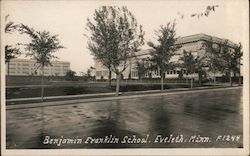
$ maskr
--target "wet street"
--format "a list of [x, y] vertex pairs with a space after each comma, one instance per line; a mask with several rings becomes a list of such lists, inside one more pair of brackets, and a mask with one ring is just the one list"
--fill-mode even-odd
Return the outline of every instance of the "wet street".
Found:
[[[148, 96], [137, 98], [130, 98], [118, 100], [85, 103], [55, 106], [21, 109], [7, 110], [6, 114], [7, 142], [7, 148], [13, 149], [56, 148], [125, 148], [129, 147], [142, 148], [146, 148], [150, 147], [155, 148], [163, 147], [172, 148], [179, 147], [183, 148], [212, 147], [218, 148], [225, 147], [233, 147], [237, 148], [243, 146], [242, 92], [242, 88], [233, 88], [235, 89], [213, 90], [156, 96]], [[101, 142], [101, 138], [105, 139], [109, 142]]]

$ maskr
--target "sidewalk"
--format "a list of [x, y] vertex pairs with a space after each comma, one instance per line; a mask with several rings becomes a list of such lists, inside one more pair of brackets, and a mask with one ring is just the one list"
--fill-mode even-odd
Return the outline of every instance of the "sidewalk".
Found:
[[242, 88], [242, 86], [227, 87], [223, 86], [218, 86], [214, 87], [205, 87], [187, 88], [167, 89], [162, 92], [159, 90], [137, 91], [129, 92], [125, 92], [121, 93], [121, 91], [119, 96], [115, 96], [115, 93], [111, 93], [91, 94], [80, 95], [62, 96], [46, 97], [44, 98], [44, 102], [41, 102], [41, 98], [40, 97], [36, 98], [30, 98], [12, 99], [6, 100], [6, 108], [7, 110], [12, 109], [21, 109], [39, 107], [53, 106], [60, 105], [72, 104], [81, 103], [93, 102], [104, 101], [115, 100], [119, 99], [134, 98], [149, 96], [156, 96], [172, 94], [180, 94], [187, 93], [204, 92], [213, 90], [217, 91], [218, 90], [233, 89]]

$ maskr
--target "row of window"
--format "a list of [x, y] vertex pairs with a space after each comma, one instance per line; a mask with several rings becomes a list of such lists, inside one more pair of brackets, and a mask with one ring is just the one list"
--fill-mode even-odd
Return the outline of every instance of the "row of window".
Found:
[[18, 63], [10, 62], [10, 64], [8, 65], [15, 66], [36, 66], [36, 64], [30, 63], [32, 64], [28, 64]]
[[179, 74], [179, 71], [173, 70], [175, 71], [168, 71], [167, 74]]
[[9, 73], [16, 74], [14, 73], [21, 74], [29, 74], [29, 71], [9, 71]]
[[[19, 70], [28, 71], [32, 71], [35, 69], [33, 68], [25, 68], [27, 67], [19, 68], [21, 67], [16, 68], [10, 67], [9, 70], [12, 71]], [[62, 69], [57, 69], [51, 70], [53, 69], [49, 70], [48, 68], [44, 68], [45, 73], [47, 71], [56, 71], [60, 72], [61, 70]], [[68, 70], [64, 70], [62, 71], [66, 71]]]
[[138, 77], [138, 71], [132, 71], [131, 73], [131, 77]]
[[[28, 75], [31, 73], [28, 71], [9, 71], [9, 73], [14, 74], [24, 74]], [[59, 72], [52, 73], [46, 72], [43, 73], [46, 75], [52, 74], [53, 76], [53, 74], [58, 75], [62, 74]], [[63, 73], [64, 76], [66, 73]]]

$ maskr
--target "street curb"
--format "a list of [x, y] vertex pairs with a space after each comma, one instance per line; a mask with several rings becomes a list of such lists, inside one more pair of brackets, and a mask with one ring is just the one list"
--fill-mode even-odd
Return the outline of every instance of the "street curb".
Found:
[[227, 90], [234, 89], [238, 89], [242, 88], [242, 86], [239, 86], [235, 87], [225, 87], [215, 88], [197, 89], [187, 90], [183, 90], [168, 92], [159, 92], [151, 94], [141, 94], [127, 95], [119, 96], [113, 97], [115, 96], [109, 97], [94, 98], [86, 99], [82, 99], [70, 100], [60, 101], [46, 102], [23, 104], [8, 105], [6, 106], [6, 110], [19, 109], [23, 109], [40, 107], [57, 106], [63, 105], [76, 104], [92, 102], [109, 101], [114, 100], [118, 100], [131, 98], [135, 98], [148, 97], [166, 95], [181, 94], [186, 93], [190, 93], [205, 92], [213, 90], [214, 91]]

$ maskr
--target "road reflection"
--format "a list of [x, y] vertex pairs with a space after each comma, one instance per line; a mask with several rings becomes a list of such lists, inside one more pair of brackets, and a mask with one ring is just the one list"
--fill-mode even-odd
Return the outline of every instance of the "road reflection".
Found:
[[[208, 136], [214, 139], [219, 135], [243, 135], [242, 106], [242, 90], [239, 88], [230, 90], [218, 91], [212, 91], [195, 93], [173, 94], [169, 95], [138, 98], [108, 101], [87, 103], [59, 106], [55, 106], [40, 108], [36, 108], [12, 110], [7, 110], [7, 148], [13, 149], [34, 148], [126, 148], [131, 147], [135, 148], [156, 147], [183, 147], [242, 147], [242, 138], [236, 142], [210, 142], [205, 144], [189, 143], [153, 143], [158, 134], [163, 136], [176, 135], [182, 135], [188, 138], [193, 135], [203, 135]], [[84, 142], [88, 137], [95, 138], [103, 138], [110, 135], [120, 139], [119, 143], [109, 143], [93, 144], [89, 143], [75, 144], [66, 144], [59, 146], [56, 144], [43, 144], [45, 136], [52, 138], [81, 138]], [[148, 144], [140, 144], [120, 143], [125, 136], [131, 137], [144, 138], [149, 135]]]

